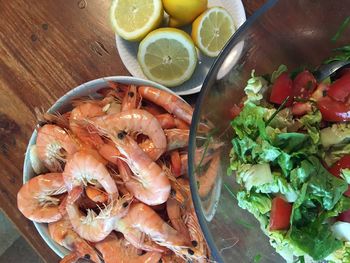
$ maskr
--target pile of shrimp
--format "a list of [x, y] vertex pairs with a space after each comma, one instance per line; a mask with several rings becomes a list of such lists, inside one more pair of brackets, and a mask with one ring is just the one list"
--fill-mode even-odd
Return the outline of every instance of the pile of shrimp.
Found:
[[[127, 85], [111, 82], [108, 86], [98, 91], [99, 96], [72, 101], [72, 110], [63, 114], [38, 113], [39, 122], [36, 143], [30, 149], [30, 159], [33, 169], [37, 175], [24, 184], [17, 195], [18, 208], [24, 216], [33, 221], [48, 224], [49, 234], [55, 242], [71, 251], [61, 262], [76, 262], [82, 258], [95, 262], [115, 263], [120, 262], [209, 262], [210, 252], [200, 229], [191, 198], [187, 171], [189, 126], [192, 118], [193, 108], [176, 96], [165, 91], [147, 86]], [[218, 163], [217, 149], [206, 150], [207, 169], [199, 178], [199, 194], [204, 197], [210, 192], [215, 180]]]

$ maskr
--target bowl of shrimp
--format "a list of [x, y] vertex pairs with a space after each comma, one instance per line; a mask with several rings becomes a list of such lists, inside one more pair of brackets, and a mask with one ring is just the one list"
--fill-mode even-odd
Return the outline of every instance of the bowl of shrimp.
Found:
[[45, 113], [37, 112], [39, 122], [29, 141], [25, 156], [23, 175], [23, 185], [17, 196], [17, 205], [22, 214], [33, 222], [40, 235], [51, 249], [62, 258], [62, 262], [76, 262], [80, 257], [95, 262], [182, 262], [188, 260], [206, 262], [210, 257], [210, 253], [198, 223], [191, 196], [187, 171], [189, 127], [192, 119], [193, 108], [172, 91], [156, 83], [132, 77], [120, 77], [116, 76], [97, 79], [80, 85], [64, 95]]

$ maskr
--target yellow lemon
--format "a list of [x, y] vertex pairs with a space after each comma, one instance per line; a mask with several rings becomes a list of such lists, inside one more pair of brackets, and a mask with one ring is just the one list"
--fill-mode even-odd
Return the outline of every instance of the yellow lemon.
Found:
[[169, 87], [180, 85], [191, 77], [197, 65], [197, 56], [196, 49], [192, 40], [188, 34], [178, 29], [170, 28], [162, 28], [153, 31], [146, 36], [140, 43], [137, 58], [138, 56], [138, 61], [144, 73], [149, 79], [157, 82]]
[[235, 27], [234, 22], [230, 14], [224, 8], [220, 7], [212, 7], [199, 16], [192, 24], [192, 38], [197, 47], [206, 55], [212, 57], [216, 57], [220, 52], [235, 31]]
[[164, 12], [161, 0], [113, 0], [110, 10], [110, 19], [113, 26], [117, 34], [123, 38], [130, 41], [138, 41], [145, 37], [147, 34], [156, 28], [158, 28], [164, 16]]
[[173, 27], [177, 27], [185, 25], [191, 23], [203, 12], [207, 9], [207, 0], [163, 0], [163, 5], [165, 10], [170, 16], [169, 26]]

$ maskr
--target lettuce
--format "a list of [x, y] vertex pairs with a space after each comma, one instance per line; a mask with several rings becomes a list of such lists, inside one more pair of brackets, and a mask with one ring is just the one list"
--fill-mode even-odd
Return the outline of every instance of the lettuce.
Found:
[[286, 65], [282, 64], [281, 64], [278, 69], [273, 72], [271, 76], [271, 83], [274, 83], [277, 78], [283, 73], [288, 71], [288, 69]]
[[252, 70], [251, 74], [251, 78], [247, 81], [247, 84], [244, 90], [247, 96], [247, 101], [246, 99], [245, 103], [250, 103], [259, 104], [263, 97], [263, 93], [266, 91], [267, 87], [267, 82], [263, 77], [259, 76], [255, 76], [255, 70]]

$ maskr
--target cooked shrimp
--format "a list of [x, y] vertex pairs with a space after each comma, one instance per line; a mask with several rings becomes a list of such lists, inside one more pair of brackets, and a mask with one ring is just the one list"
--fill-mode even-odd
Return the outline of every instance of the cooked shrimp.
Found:
[[134, 174], [133, 178], [125, 182], [125, 185], [130, 192], [139, 200], [149, 205], [156, 205], [164, 203], [168, 198], [170, 191], [170, 183], [160, 166], [156, 163], [145, 153], [142, 150], [134, 140], [129, 136], [122, 132], [120, 132], [115, 139], [111, 136], [112, 141], [113, 141], [118, 149], [125, 158], [119, 157], [126, 162]]
[[154, 144], [156, 149], [158, 159], [164, 152], [167, 144], [165, 134], [158, 121], [154, 116], [146, 111], [138, 109], [133, 110], [129, 110], [118, 114], [113, 114], [94, 118], [90, 121], [95, 127], [103, 133], [107, 133], [111, 136], [115, 137], [121, 132], [131, 132], [140, 133], [148, 136]]
[[66, 114], [60, 114], [59, 112], [51, 113], [46, 112], [36, 107], [34, 109], [36, 116], [37, 119], [39, 123], [40, 124], [44, 125], [45, 124], [53, 124], [65, 129], [68, 129], [69, 127], [69, 122], [70, 112], [64, 113]]
[[94, 117], [105, 115], [105, 113], [100, 105], [94, 103], [86, 102], [77, 106], [72, 110], [70, 118], [69, 125], [70, 129], [77, 138], [84, 144], [93, 146], [97, 148], [104, 143], [102, 139], [97, 132], [93, 130], [93, 127], [85, 124], [84, 120]]
[[86, 216], [82, 213], [76, 203], [76, 200], [80, 197], [81, 193], [80, 188], [76, 188], [72, 190], [73, 194], [69, 196], [69, 200], [67, 203], [66, 210], [70, 221], [72, 225], [74, 230], [78, 233], [80, 237], [92, 242], [98, 242], [102, 240], [107, 237], [114, 228], [116, 220], [117, 220], [121, 217], [125, 216], [128, 211], [132, 198], [129, 196], [125, 196], [116, 200], [111, 200], [111, 202], [102, 209], [101, 208], [98, 215], [92, 210], [88, 209]]
[[137, 95], [138, 97], [137, 91], [137, 87], [134, 85], [130, 85], [127, 89], [122, 102], [122, 107], [121, 111], [125, 111], [133, 109], [136, 109], [138, 105], [137, 104], [138, 100]]
[[49, 223], [48, 225], [48, 229], [50, 236], [55, 242], [73, 252], [64, 257], [61, 262], [76, 262], [80, 258], [84, 258], [92, 260], [94, 262], [101, 262], [97, 253], [91, 245], [90, 245], [75, 232], [73, 230], [68, 218], [63, 218], [57, 222]]
[[174, 117], [170, 114], [168, 113], [164, 113], [166, 114], [162, 114], [156, 115], [156, 117], [160, 124], [163, 129], [171, 129], [176, 127], [175, 121]]
[[173, 114], [180, 119], [184, 121], [188, 124], [192, 124], [191, 123], [193, 112], [193, 108], [177, 96], [165, 91], [155, 88], [147, 86], [140, 86], [138, 90], [142, 98], [144, 98], [162, 107], [170, 113]]
[[119, 151], [112, 142], [107, 142], [105, 143], [99, 147], [98, 151], [101, 156], [109, 162], [115, 164], [116, 164], [117, 161], [119, 156], [120, 156], [120, 152]]
[[66, 160], [66, 158], [73, 154], [77, 151], [77, 147], [76, 143], [70, 135], [68, 135], [66, 131], [55, 125], [47, 124], [42, 127], [38, 129], [37, 141], [36, 141], [38, 157], [49, 170], [53, 172], [62, 171], [62, 165]]
[[212, 189], [216, 180], [217, 176], [219, 175], [220, 163], [220, 155], [217, 153], [212, 159], [208, 167], [205, 171], [201, 176], [197, 176], [198, 186], [198, 190], [199, 196], [203, 198], [207, 196]]
[[181, 234], [171, 227], [165, 222], [161, 218], [157, 213], [148, 206], [142, 203], [138, 203], [136, 204], [132, 204], [127, 215], [121, 219], [116, 222], [116, 230], [124, 234], [124, 236], [129, 242], [134, 243], [134, 236], [133, 238], [134, 229], [138, 230], [147, 235], [154, 241], [160, 245], [168, 248], [172, 250], [181, 250], [184, 246], [188, 245], [185, 238]]
[[57, 196], [62, 194], [66, 192], [66, 188], [61, 173], [50, 173], [46, 174], [43, 174], [32, 178], [22, 186], [17, 195], [17, 204], [18, 208], [24, 216], [33, 221], [38, 222], [45, 223], [54, 222], [62, 218], [62, 216], [59, 210], [59, 206], [61, 199]]
[[87, 186], [89, 187], [86, 187], [85, 191], [88, 198], [96, 203], [104, 203], [108, 201], [108, 194], [102, 190], [96, 187], [91, 186]]
[[63, 176], [68, 191], [71, 191], [74, 187], [79, 186], [85, 185], [85, 186], [89, 183], [93, 185], [100, 184], [108, 194], [117, 194], [118, 190], [116, 185], [113, 179], [106, 168], [104, 164], [99, 161], [93, 156], [85, 151], [80, 151], [75, 153], [72, 157], [68, 159], [67, 163], [64, 169]]
[[[189, 136], [189, 130], [175, 129], [165, 129], [164, 132], [166, 136], [167, 141], [167, 145], [166, 152], [171, 151], [176, 149], [183, 148], [188, 146]], [[157, 156], [156, 146], [154, 145], [152, 141], [147, 139], [138, 145], [142, 148], [142, 149], [145, 153], [146, 152], [154, 161]]]
[[162, 255], [161, 259], [161, 263], [184, 263], [189, 262], [183, 258], [178, 256], [174, 253], [171, 254], [163, 255]]
[[100, 242], [94, 245], [101, 252], [103, 259], [105, 263], [158, 263], [160, 258], [161, 258], [161, 254], [156, 252], [148, 252], [142, 255], [138, 255], [136, 249], [134, 248], [123, 239], [118, 239], [115, 234], [110, 234], [107, 238]]

